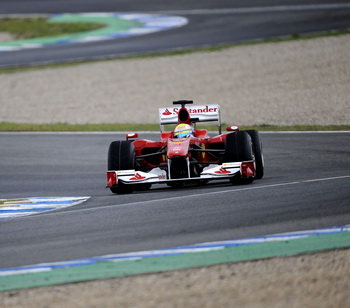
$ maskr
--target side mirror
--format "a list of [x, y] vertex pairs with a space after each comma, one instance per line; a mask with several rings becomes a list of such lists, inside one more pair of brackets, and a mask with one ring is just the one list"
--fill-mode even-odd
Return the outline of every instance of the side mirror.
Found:
[[138, 138], [139, 137], [138, 133], [127, 133], [126, 136], [126, 140]]
[[227, 126], [226, 129], [226, 131], [240, 131], [240, 127], [238, 126]]

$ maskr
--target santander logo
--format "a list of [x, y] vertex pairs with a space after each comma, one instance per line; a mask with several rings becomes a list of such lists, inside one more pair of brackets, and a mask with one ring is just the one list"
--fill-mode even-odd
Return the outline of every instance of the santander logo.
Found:
[[172, 113], [167, 109], [161, 114], [166, 115], [172, 115]]
[[[215, 106], [211, 106], [205, 105], [207, 106], [202, 106], [195, 108], [187, 108], [187, 109], [190, 114], [203, 113], [216, 113], [218, 112], [218, 108]], [[180, 108], [172, 108], [171, 111], [167, 108], [166, 108], [162, 115], [167, 116], [174, 115], [178, 115]]]

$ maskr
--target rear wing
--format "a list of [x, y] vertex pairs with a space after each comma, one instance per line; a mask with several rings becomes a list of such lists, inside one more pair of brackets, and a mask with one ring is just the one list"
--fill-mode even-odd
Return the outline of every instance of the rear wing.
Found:
[[[189, 107], [186, 107], [190, 115], [191, 121], [194, 125], [197, 122], [201, 122], [218, 121], [218, 129], [221, 134], [221, 125], [220, 110], [220, 106], [216, 104], [210, 105], [197, 105]], [[182, 107], [173, 106], [175, 107], [167, 107], [159, 109], [159, 119], [162, 132], [163, 130], [163, 125], [174, 124], [178, 124], [178, 114], [181, 108]]]

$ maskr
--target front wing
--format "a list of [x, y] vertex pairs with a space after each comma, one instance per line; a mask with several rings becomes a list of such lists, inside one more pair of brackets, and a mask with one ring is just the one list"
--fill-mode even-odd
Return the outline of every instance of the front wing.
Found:
[[254, 177], [255, 173], [255, 165], [254, 161], [247, 161], [243, 162], [230, 162], [219, 165], [212, 165], [205, 168], [199, 177], [168, 179], [166, 171], [159, 168], [156, 168], [148, 172], [132, 170], [107, 171], [107, 187], [117, 187], [119, 183], [127, 184], [128, 185], [145, 183], [154, 184], [158, 184], [184, 181], [182, 182], [197, 180], [214, 180], [229, 179], [239, 175], [244, 178]]

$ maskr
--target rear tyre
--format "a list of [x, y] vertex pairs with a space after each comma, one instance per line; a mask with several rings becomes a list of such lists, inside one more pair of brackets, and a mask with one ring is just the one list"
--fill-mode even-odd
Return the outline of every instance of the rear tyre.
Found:
[[[233, 162], [250, 161], [254, 159], [253, 154], [252, 141], [250, 135], [246, 132], [241, 131], [233, 133], [226, 135], [225, 151], [224, 162]], [[230, 180], [232, 184], [245, 184], [253, 182], [254, 177], [244, 178], [237, 176]]]
[[[131, 141], [113, 141], [110, 145], [108, 152], [108, 170], [126, 170], [135, 169], [135, 151], [134, 146]], [[126, 185], [122, 183], [118, 183], [118, 187], [110, 187], [110, 190], [114, 193], [123, 194], [128, 193], [132, 193], [133, 189], [132, 185]]]
[[262, 142], [259, 134], [258, 131], [254, 130], [247, 130], [246, 132], [250, 135], [253, 145], [253, 150], [255, 159], [256, 169], [255, 179], [259, 179], [263, 178], [264, 174], [264, 162], [262, 146]]

